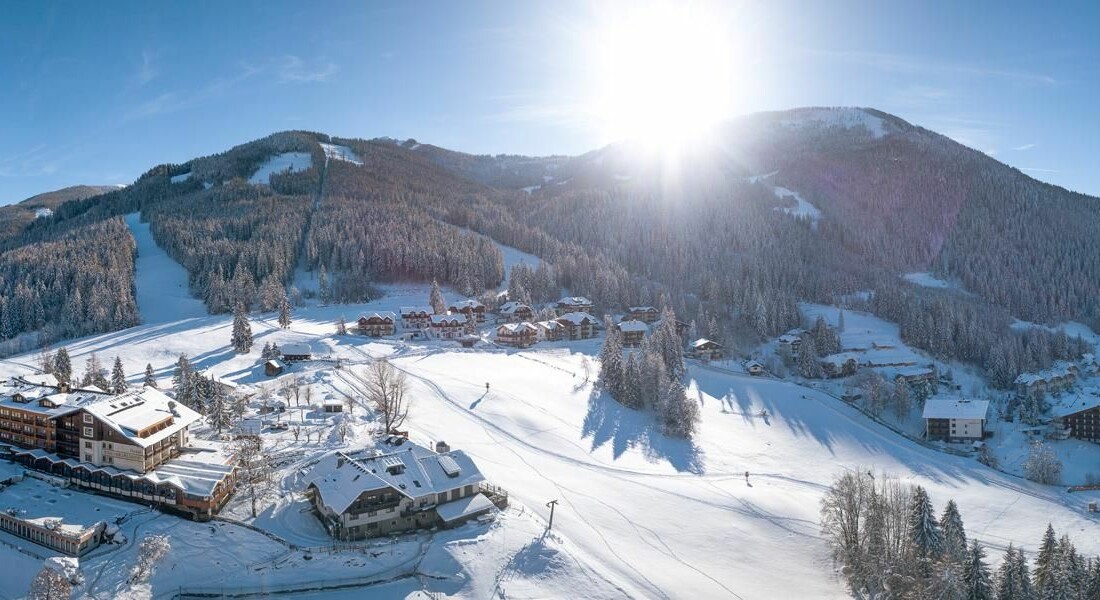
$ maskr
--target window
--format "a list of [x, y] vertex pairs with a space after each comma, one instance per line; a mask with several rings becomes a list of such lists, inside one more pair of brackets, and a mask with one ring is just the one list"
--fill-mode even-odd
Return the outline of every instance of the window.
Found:
[[84, 446], [87, 449], [91, 449], [92, 447], [92, 443], [89, 441], [85, 441]]
[[94, 422], [93, 416], [92, 415], [88, 413], [84, 413], [83, 416], [83, 422], [89, 424]]
[[93, 437], [94, 433], [93, 432], [93, 428], [89, 427], [83, 427], [83, 436], [86, 437]]

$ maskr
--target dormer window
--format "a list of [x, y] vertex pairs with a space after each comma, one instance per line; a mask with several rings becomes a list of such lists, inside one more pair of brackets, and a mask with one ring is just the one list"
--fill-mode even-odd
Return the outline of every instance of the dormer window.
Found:
[[405, 469], [403, 464], [398, 464], [396, 465], [392, 465], [388, 466], [386, 470], [391, 475], [399, 475], [403, 473]]

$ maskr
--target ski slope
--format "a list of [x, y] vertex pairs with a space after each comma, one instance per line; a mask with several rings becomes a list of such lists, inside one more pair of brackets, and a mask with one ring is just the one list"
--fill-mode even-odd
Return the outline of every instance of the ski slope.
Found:
[[205, 316], [207, 312], [203, 303], [190, 295], [187, 271], [157, 245], [152, 235], [149, 224], [141, 222], [139, 213], [132, 213], [125, 216], [125, 221], [135, 239], [138, 255], [135, 264], [135, 280], [136, 298], [140, 315], [145, 323], [162, 323], [184, 319]]
[[272, 156], [247, 180], [252, 184], [269, 184], [271, 175], [275, 173], [282, 173], [288, 171], [298, 172], [312, 168], [312, 158], [309, 153], [299, 152], [289, 152]]
[[346, 146], [320, 142], [320, 145], [328, 159], [340, 160], [352, 163], [361, 166], [364, 164], [352, 149]]

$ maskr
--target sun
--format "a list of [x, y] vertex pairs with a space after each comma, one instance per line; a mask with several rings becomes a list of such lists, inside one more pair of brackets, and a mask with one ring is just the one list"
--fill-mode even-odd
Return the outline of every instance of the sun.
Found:
[[684, 3], [637, 6], [607, 19], [593, 34], [596, 95], [593, 110], [608, 140], [628, 140], [664, 150], [674, 149], [698, 138], [731, 114], [733, 70], [732, 46], [723, 21], [697, 7]]

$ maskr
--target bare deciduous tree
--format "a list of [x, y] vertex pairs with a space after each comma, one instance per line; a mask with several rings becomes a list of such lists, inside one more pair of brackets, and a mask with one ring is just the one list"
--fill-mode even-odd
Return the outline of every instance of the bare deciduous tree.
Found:
[[408, 400], [406, 396], [407, 384], [405, 374], [397, 370], [387, 361], [383, 359], [372, 362], [368, 369], [365, 380], [367, 388], [367, 400], [382, 419], [383, 431], [389, 433], [400, 427], [408, 415]]
[[273, 470], [269, 457], [264, 451], [262, 439], [256, 435], [242, 435], [234, 439], [230, 445], [230, 450], [235, 457], [240, 468], [237, 481], [238, 488], [248, 495], [251, 503], [251, 512], [253, 517], [257, 517], [257, 504], [271, 491], [273, 484]]

